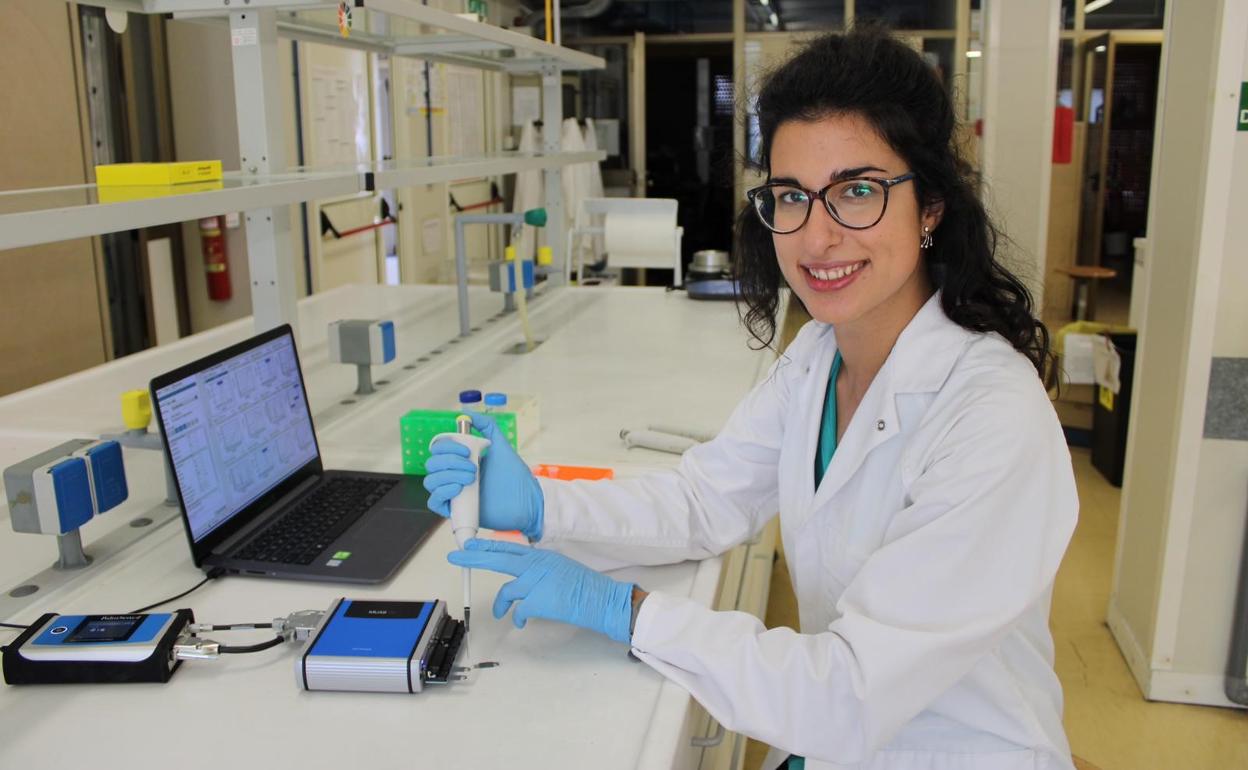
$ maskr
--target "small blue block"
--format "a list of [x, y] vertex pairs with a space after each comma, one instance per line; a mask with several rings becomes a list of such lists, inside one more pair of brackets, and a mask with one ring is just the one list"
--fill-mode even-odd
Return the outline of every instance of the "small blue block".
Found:
[[117, 441], [106, 441], [88, 450], [87, 457], [91, 465], [91, 474], [97, 506], [97, 513], [103, 513], [117, 506], [128, 498], [128, 488], [121, 446]]
[[395, 333], [393, 321], [383, 321], [378, 324], [381, 330], [383, 346], [383, 363], [387, 363], [395, 359], [396, 354]]
[[[529, 260], [524, 260], [519, 263], [521, 266], [521, 283], [526, 290], [534, 287], [535, 283], [535, 269], [533, 261]], [[507, 292], [512, 293], [518, 290], [516, 278], [516, 262], [512, 261], [507, 264]]]
[[55, 495], [58, 513], [60, 534], [64, 534], [79, 528], [88, 522], [93, 516], [93, 506], [86, 464], [82, 458], [68, 458], [51, 468], [50, 472], [53, 478], [53, 488]]

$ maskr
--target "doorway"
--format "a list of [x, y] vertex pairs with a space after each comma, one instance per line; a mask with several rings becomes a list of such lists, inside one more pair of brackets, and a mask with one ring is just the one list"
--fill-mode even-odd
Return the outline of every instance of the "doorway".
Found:
[[[679, 203], [678, 224], [683, 227], [682, 262], [687, 265], [696, 251], [707, 249], [731, 250], [733, 218], [733, 143], [734, 109], [733, 62], [732, 42], [708, 42], [692, 44], [650, 44], [646, 46], [645, 78], [646, 186], [647, 197], [676, 199]], [[670, 282], [669, 277], [655, 277]]]
[[[1139, 292], [1147, 267], [1136, 263], [1134, 240], [1146, 237], [1147, 218], [1161, 59], [1161, 33], [1113, 33], [1091, 38], [1082, 45], [1085, 77], [1080, 112], [1087, 124], [1077, 258], [1080, 265], [1108, 267], [1116, 272], [1113, 279], [1094, 282], [1089, 300], [1089, 318], [1126, 322], [1133, 293]], [[1100, 304], [1096, 317], [1091, 313]]]

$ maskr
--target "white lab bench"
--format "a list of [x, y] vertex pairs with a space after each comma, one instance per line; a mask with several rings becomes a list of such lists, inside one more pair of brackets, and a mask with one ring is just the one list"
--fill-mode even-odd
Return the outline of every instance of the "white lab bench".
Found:
[[[85, 763], [136, 767], [217, 767], [241, 762], [276, 767], [652, 768], [709, 766], [714, 761], [739, 761], [744, 745], [738, 737], [710, 751], [693, 745], [690, 738], [715, 730], [702, 710], [681, 690], [599, 634], [537, 620], [521, 631], [493, 619], [488, 609], [503, 577], [479, 571], [474, 580], [474, 622], [468, 658], [501, 663], [464, 682], [416, 695], [300, 692], [295, 683], [296, 646], [187, 663], [164, 685], [0, 687], [0, 767], [59, 767]], [[539, 395], [542, 432], [521, 449], [526, 461], [611, 466], [622, 476], [674, 464], [675, 456], [622, 446], [619, 429], [660, 423], [714, 432], [771, 363], [771, 353], [750, 351], [732, 303], [701, 303], [661, 289], [554, 289], [529, 305], [533, 329], [542, 343], [530, 354], [508, 352], [522, 337], [514, 314], [487, 324], [499, 307], [499, 295], [473, 293], [474, 334], [452, 344], [457, 321], [452, 287], [349, 287], [307, 299], [300, 304], [300, 352], [326, 466], [400, 471], [398, 419], [411, 408], [445, 408], [464, 387]], [[249, 335], [250, 326], [243, 321], [0, 400], [0, 449], [6, 464], [61, 440], [115, 429], [118, 392], [144, 386], [149, 377]], [[459, 572], [444, 561], [454, 539], [443, 525], [390, 583], [373, 587], [229, 577], [211, 583], [168, 607], [192, 607], [200, 622], [229, 623], [267, 620], [300, 609], [326, 609], [336, 597], [418, 599], [459, 597]], [[187, 588], [203, 575], [191, 565], [182, 525], [175, 519], [5, 621], [29, 623], [43, 612], [123, 612]], [[704, 562], [619, 571], [618, 577], [711, 604], [760, 612], [765, 605], [775, 535], [771, 529], [761, 542]], [[329, 365], [325, 357], [325, 325], [338, 317], [392, 317], [398, 327], [398, 358], [373, 377], [392, 380], [380, 392], [347, 405], [354, 387], [354, 367]], [[0, 527], [0, 575], [9, 587], [55, 559], [52, 539], [15, 533]], [[156, 452], [126, 451], [133, 498], [111, 516], [116, 528], [159, 502], [165, 487]], [[220, 641], [241, 644], [264, 640], [267, 631], [212, 633]], [[101, 520], [83, 529], [88, 552]]]

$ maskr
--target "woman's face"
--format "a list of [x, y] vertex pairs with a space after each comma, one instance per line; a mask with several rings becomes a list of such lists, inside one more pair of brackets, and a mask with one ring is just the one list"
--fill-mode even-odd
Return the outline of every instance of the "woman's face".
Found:
[[[843, 328], [880, 323], [904, 315], [903, 323], [909, 320], [932, 293], [922, 261], [920, 243], [924, 224], [935, 229], [939, 214], [920, 212], [913, 180], [891, 187], [883, 219], [866, 230], [849, 229], [833, 219], [821, 200], [814, 200], [809, 219], [802, 228], [790, 234], [772, 234], [781, 272], [814, 319]], [[855, 115], [836, 115], [812, 121], [793, 120], [781, 123], [774, 136], [771, 154], [771, 181], [787, 181], [814, 192], [839, 179], [861, 176], [891, 179], [912, 171], [866, 121]]]

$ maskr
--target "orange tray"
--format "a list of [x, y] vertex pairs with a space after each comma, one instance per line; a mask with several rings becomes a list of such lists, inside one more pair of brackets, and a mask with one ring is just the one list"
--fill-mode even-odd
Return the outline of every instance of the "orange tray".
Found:
[[567, 481], [576, 480], [599, 480], [612, 479], [614, 475], [614, 469], [582, 466], [558, 465], [541, 464], [533, 468], [533, 474], [537, 476]]

